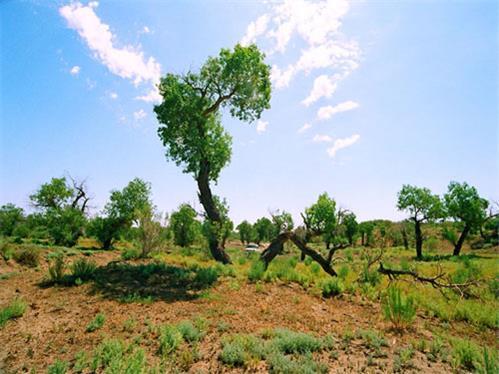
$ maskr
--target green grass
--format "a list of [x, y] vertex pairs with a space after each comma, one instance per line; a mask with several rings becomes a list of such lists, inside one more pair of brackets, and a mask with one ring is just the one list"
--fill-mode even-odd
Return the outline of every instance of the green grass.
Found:
[[86, 330], [86, 332], [93, 332], [97, 330], [102, 328], [104, 326], [105, 320], [106, 319], [104, 314], [100, 313], [98, 313], [91, 322], [87, 325]]
[[383, 308], [385, 319], [390, 320], [392, 323], [395, 329], [402, 330], [408, 327], [414, 319], [416, 315], [416, 311], [412, 297], [407, 297], [402, 294], [400, 289], [392, 285], [388, 290], [383, 302]]
[[9, 320], [21, 317], [25, 313], [27, 305], [23, 300], [19, 299], [14, 299], [5, 307], [0, 310], [0, 328], [3, 328]]

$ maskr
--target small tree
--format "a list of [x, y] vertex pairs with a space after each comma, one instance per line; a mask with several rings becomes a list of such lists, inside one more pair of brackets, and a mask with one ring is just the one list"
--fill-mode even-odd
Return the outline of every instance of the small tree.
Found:
[[163, 228], [160, 222], [160, 215], [154, 212], [153, 208], [149, 206], [146, 206], [137, 212], [138, 230], [138, 240], [142, 249], [141, 257], [146, 257], [154, 250], [160, 247], [164, 239], [162, 232]]
[[317, 202], [308, 208], [305, 209], [305, 212], [302, 216], [307, 230], [317, 235], [321, 235], [326, 245], [326, 248], [329, 249], [333, 234], [338, 222], [336, 214], [336, 202], [329, 197], [327, 193], [319, 195]]
[[397, 208], [400, 210], [408, 211], [410, 215], [410, 219], [415, 223], [416, 254], [418, 259], [422, 258], [423, 233], [421, 227], [422, 223], [429, 222], [442, 217], [443, 215], [442, 204], [438, 195], [433, 195], [429, 189], [425, 188], [421, 188], [414, 186], [404, 185], [398, 195], [398, 201]]
[[227, 263], [231, 260], [224, 249], [220, 231], [224, 231], [224, 221], [211, 190], [210, 183], [216, 182], [222, 169], [231, 159], [231, 137], [222, 126], [220, 108], [228, 107], [231, 115], [242, 121], [251, 122], [259, 119], [263, 110], [269, 108], [271, 86], [269, 66], [264, 63], [264, 56], [255, 45], [244, 47], [238, 44], [233, 50], [222, 49], [218, 56], [209, 58], [197, 74], [190, 72], [184, 75], [168, 74], [160, 80], [159, 89], [163, 102], [154, 108], [159, 124], [158, 134], [166, 149], [166, 158], [183, 167], [183, 172], [192, 174], [197, 183], [200, 201], [211, 224], [209, 232], [212, 236], [208, 238], [210, 251], [215, 260]]
[[294, 226], [294, 222], [293, 221], [292, 216], [289, 212], [277, 210], [272, 213], [273, 236], [276, 236], [282, 232], [292, 230]]
[[374, 233], [374, 228], [375, 226], [373, 222], [369, 221], [364, 221], [366, 222], [361, 222], [358, 227], [358, 230], [361, 236], [361, 245], [364, 246], [368, 246], [372, 245], [374, 238], [373, 231]]
[[122, 191], [116, 190], [112, 191], [110, 198], [104, 209], [105, 216], [96, 218], [90, 223], [89, 232], [95, 236], [100, 242], [104, 249], [110, 249], [113, 241], [119, 238], [123, 232], [131, 227], [138, 217], [138, 212], [151, 208], [152, 204], [150, 200], [151, 189], [150, 184], [138, 178], [134, 178]]
[[262, 217], [257, 220], [253, 226], [255, 233], [256, 241], [259, 245], [261, 242], [268, 242], [274, 238], [274, 227], [271, 220], [265, 217]]
[[170, 217], [170, 228], [173, 234], [174, 242], [177, 245], [184, 247], [188, 246], [194, 243], [194, 242], [200, 233], [200, 222], [196, 218], [198, 213], [188, 204], [183, 204], [179, 206], [178, 210], [172, 213]]
[[354, 213], [348, 212], [350, 213], [346, 213], [343, 217], [343, 224], [345, 227], [345, 234], [347, 238], [350, 245], [351, 246], [353, 246], [357, 234], [358, 228], [358, 224], [356, 220], [356, 217]]
[[463, 244], [469, 233], [473, 230], [479, 229], [487, 216], [488, 201], [480, 197], [475, 187], [470, 186], [466, 183], [450, 182], [448, 187], [448, 191], [444, 196], [445, 208], [448, 215], [462, 224], [462, 231], [454, 245], [453, 256], [459, 256]]
[[255, 236], [255, 231], [253, 225], [246, 220], [243, 220], [236, 228], [239, 234], [240, 240], [243, 245], [253, 241], [253, 240]]

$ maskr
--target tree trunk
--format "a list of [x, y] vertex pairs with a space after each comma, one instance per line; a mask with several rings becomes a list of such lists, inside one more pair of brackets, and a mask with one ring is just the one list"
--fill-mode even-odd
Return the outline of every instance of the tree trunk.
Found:
[[423, 238], [421, 228], [421, 222], [416, 220], [415, 223], [415, 231], [416, 243], [416, 247], [417, 259], [421, 259], [422, 257], [422, 250]]
[[[209, 184], [209, 173], [210, 169], [208, 160], [201, 160], [200, 165], [200, 170], [197, 178], [197, 182], [199, 191], [199, 198], [209, 220], [214, 225], [220, 227], [222, 226], [222, 220], [219, 212], [216, 206]], [[216, 234], [212, 234], [208, 239], [210, 252], [215, 260], [226, 264], [231, 262], [230, 258], [224, 249], [223, 243]]]
[[468, 225], [465, 225], [465, 226], [456, 244], [455, 245], [453, 252], [453, 256], [459, 256], [462, 248], [462, 246], [466, 238], [469, 233], [470, 229]]
[[408, 240], [407, 233], [405, 229], [405, 227], [402, 231], [403, 244], [405, 249], [407, 250], [409, 249], [409, 245]]
[[365, 244], [365, 234], [363, 231], [361, 234], [361, 245], [364, 246]]

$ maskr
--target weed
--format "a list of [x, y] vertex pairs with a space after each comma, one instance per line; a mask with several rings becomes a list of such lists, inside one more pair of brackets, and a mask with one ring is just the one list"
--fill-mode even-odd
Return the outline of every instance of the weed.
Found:
[[412, 297], [406, 297], [402, 296], [400, 289], [394, 286], [389, 288], [383, 304], [383, 308], [385, 319], [390, 320], [396, 329], [401, 330], [408, 326], [414, 319], [416, 314], [416, 311]]
[[137, 324], [137, 321], [133, 318], [128, 318], [123, 324], [123, 330], [130, 333], [133, 332]]
[[347, 265], [342, 265], [344, 266], [341, 266], [338, 272], [338, 277], [343, 280], [345, 280], [347, 277], [349, 273], [349, 269]]
[[48, 268], [50, 280], [55, 283], [61, 283], [64, 277], [64, 273], [65, 271], [66, 265], [64, 261], [64, 254], [60, 252], [58, 252], [51, 260]]
[[301, 332], [296, 332], [286, 329], [274, 329], [274, 337], [272, 338], [271, 345], [281, 352], [286, 354], [301, 353], [299, 354], [315, 352], [322, 349], [323, 345], [322, 341], [312, 335]]
[[325, 297], [331, 297], [340, 295], [344, 290], [344, 287], [341, 281], [337, 278], [328, 278], [327, 280], [323, 281], [321, 285], [322, 295]]
[[201, 330], [197, 327], [192, 324], [192, 322], [186, 320], [181, 322], [177, 325], [177, 329], [180, 333], [181, 334], [183, 339], [186, 341], [190, 343], [197, 342], [202, 338], [203, 334]]
[[86, 330], [86, 332], [92, 332], [101, 328], [102, 328], [105, 322], [105, 315], [101, 313], [98, 313], [91, 322], [87, 325]]
[[53, 364], [49, 366], [47, 370], [47, 374], [64, 374], [67, 372], [68, 368], [68, 364], [66, 361], [56, 360]]
[[480, 372], [484, 374], [497, 374], [499, 371], [498, 356], [498, 352], [493, 349], [490, 351], [486, 348], [484, 346], [483, 351], [483, 365], [480, 369]]
[[458, 339], [453, 342], [453, 356], [456, 367], [460, 367], [467, 370], [472, 371], [478, 368], [481, 360], [480, 352], [478, 348], [475, 344], [468, 340], [462, 339]]
[[256, 337], [252, 335], [234, 335], [222, 341], [222, 350], [219, 357], [222, 362], [227, 365], [232, 367], [245, 366], [251, 361], [255, 361], [261, 359], [264, 353], [262, 347], [262, 342]]
[[25, 247], [18, 250], [14, 252], [13, 257], [15, 261], [22, 265], [30, 267], [37, 267], [39, 264], [40, 253], [38, 249], [34, 247], [30, 246], [29, 247]]
[[162, 355], [166, 355], [175, 352], [183, 341], [183, 337], [176, 327], [172, 325], [167, 325], [160, 328], [159, 345], [159, 350]]
[[258, 260], [257, 260], [252, 263], [248, 273], [248, 278], [250, 282], [256, 282], [262, 279], [264, 275], [265, 271], [265, 265], [262, 261]]
[[232, 326], [228, 323], [224, 321], [219, 321], [216, 328], [217, 330], [217, 332], [222, 333], [228, 331], [231, 327]]
[[96, 263], [83, 258], [74, 261], [71, 265], [71, 276], [75, 279], [80, 279], [83, 281], [87, 281], [92, 279], [97, 269]]
[[16, 298], [9, 303], [6, 307], [0, 309], [0, 328], [4, 327], [8, 320], [18, 318], [22, 316], [25, 312], [27, 306], [25, 302], [20, 299]]
[[271, 353], [268, 358], [269, 372], [279, 374], [304, 374], [327, 373], [329, 368], [325, 364], [314, 361], [311, 355], [302, 356], [295, 360], [279, 352]]
[[202, 287], [207, 287], [214, 284], [218, 279], [219, 274], [216, 268], [214, 267], [208, 267], [204, 268], [200, 268], [196, 270], [196, 273], [193, 282], [196, 284], [204, 286]]
[[121, 257], [124, 261], [133, 260], [139, 259], [141, 256], [141, 251], [138, 250], [138, 249], [131, 247], [133, 248], [125, 248], [121, 253]]

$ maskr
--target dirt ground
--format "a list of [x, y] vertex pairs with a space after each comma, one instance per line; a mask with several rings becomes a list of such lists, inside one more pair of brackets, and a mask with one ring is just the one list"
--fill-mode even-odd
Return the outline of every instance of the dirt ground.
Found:
[[[129, 341], [137, 336], [143, 336], [142, 345], [147, 353], [148, 362], [158, 362], [155, 333], [148, 330], [148, 326], [172, 323], [187, 319], [204, 318], [208, 322], [207, 333], [199, 346], [200, 359], [190, 367], [189, 372], [219, 373], [224, 372], [263, 372], [267, 370], [264, 362], [245, 369], [232, 369], [223, 365], [218, 358], [222, 335], [237, 333], [258, 333], [267, 328], [284, 327], [297, 331], [311, 332], [321, 336], [332, 333], [340, 339], [345, 332], [363, 329], [375, 330], [383, 334], [389, 345], [383, 351], [387, 357], [368, 358], [368, 350], [360, 339], [353, 339], [346, 349], [338, 349], [337, 357], [321, 356], [321, 362], [327, 362], [331, 373], [355, 373], [359, 372], [378, 373], [393, 372], [394, 352], [422, 338], [431, 341], [432, 335], [428, 329], [438, 324], [438, 320], [426, 319], [419, 315], [410, 331], [400, 335], [390, 330], [390, 326], [383, 320], [380, 305], [353, 296], [325, 299], [309, 294], [298, 285], [268, 283], [258, 287], [243, 281], [238, 282], [230, 278], [223, 278], [200, 298], [160, 300], [149, 303], [122, 303], [95, 290], [90, 283], [72, 287], [41, 287], [40, 283], [47, 274], [47, 264], [44, 259], [37, 270], [20, 266], [12, 261], [0, 264], [0, 273], [5, 276], [0, 281], [0, 306], [4, 306], [15, 297], [20, 297], [28, 303], [27, 311], [21, 318], [10, 321], [0, 332], [0, 373], [24, 373], [36, 368], [36, 372], [45, 372], [46, 368], [57, 359], [73, 362], [75, 354], [82, 350], [90, 352], [106, 337], [116, 337]], [[404, 372], [442, 373], [451, 371], [450, 365], [439, 362], [430, 362], [423, 353], [416, 351], [410, 367], [405, 368]], [[85, 331], [87, 325], [97, 313], [105, 313], [106, 321], [102, 329], [90, 333]], [[117, 252], [99, 252], [90, 257], [100, 265], [119, 259]], [[135, 319], [137, 324], [132, 331], [123, 328], [125, 321]], [[221, 321], [231, 327], [222, 334], [217, 327]], [[493, 333], [485, 332], [481, 339], [494, 341]], [[460, 325], [454, 327], [459, 334]]]

